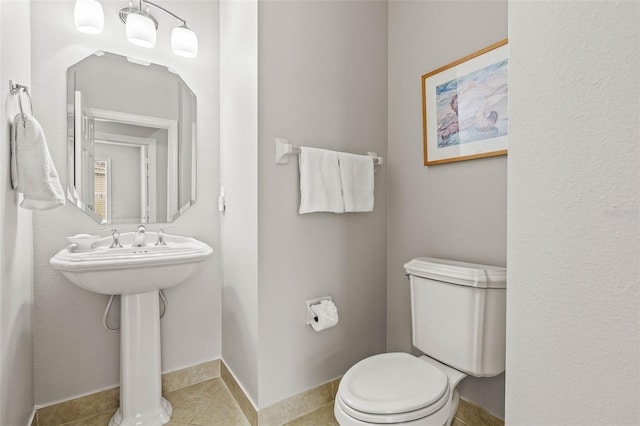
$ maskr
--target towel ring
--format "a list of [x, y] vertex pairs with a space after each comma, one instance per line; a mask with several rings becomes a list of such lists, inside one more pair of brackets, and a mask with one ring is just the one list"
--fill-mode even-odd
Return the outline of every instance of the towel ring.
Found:
[[24, 110], [22, 102], [22, 98], [21, 94], [22, 92], [26, 93], [27, 97], [28, 97], [31, 114], [33, 117], [34, 113], [33, 106], [28, 87], [27, 86], [16, 83], [12, 80], [10, 80], [10, 93], [15, 96], [17, 95], [18, 97], [20, 111], [23, 119], [23, 123], [26, 123], [24, 119], [25, 119]]

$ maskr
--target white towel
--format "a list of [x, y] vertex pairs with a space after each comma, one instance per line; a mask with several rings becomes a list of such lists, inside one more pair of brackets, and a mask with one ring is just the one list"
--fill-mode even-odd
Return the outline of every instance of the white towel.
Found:
[[27, 114], [17, 114], [12, 124], [11, 135], [11, 176], [13, 188], [22, 193], [24, 197], [20, 205], [24, 208], [36, 210], [48, 210], [65, 204], [64, 192], [61, 185], [54, 165], [50, 156], [43, 130], [35, 118]]
[[374, 166], [372, 157], [365, 155], [358, 155], [346, 153], [339, 153], [339, 158], [341, 179], [345, 210], [347, 212], [369, 212], [373, 210], [374, 206]]
[[305, 147], [301, 147], [299, 159], [301, 198], [299, 212], [301, 214], [315, 212], [327, 212], [340, 213], [345, 212], [342, 192], [338, 156], [337, 152], [314, 148]]

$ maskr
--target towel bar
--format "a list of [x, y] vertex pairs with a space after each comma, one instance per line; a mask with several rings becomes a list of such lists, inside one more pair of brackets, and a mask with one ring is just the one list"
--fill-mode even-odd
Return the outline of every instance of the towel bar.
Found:
[[[275, 160], [276, 164], [288, 164], [290, 155], [300, 155], [300, 147], [294, 147], [287, 139], [283, 138], [275, 138]], [[378, 156], [375, 152], [368, 152], [367, 155], [371, 156], [375, 166], [383, 164], [383, 158]]]

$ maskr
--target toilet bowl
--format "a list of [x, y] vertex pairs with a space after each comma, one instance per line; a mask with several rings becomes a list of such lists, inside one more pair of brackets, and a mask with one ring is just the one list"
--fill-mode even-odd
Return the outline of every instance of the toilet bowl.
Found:
[[342, 378], [336, 397], [334, 407], [335, 416], [341, 426], [381, 424], [401, 425], [442, 426], [449, 424], [452, 414], [457, 410], [458, 394], [454, 387], [467, 375], [426, 356], [417, 357], [404, 353], [386, 353], [367, 358], [354, 365]]
[[412, 345], [426, 355], [417, 357], [404, 353], [390, 353], [372, 356], [357, 363], [347, 371], [341, 380], [334, 404], [334, 414], [341, 426], [362, 425], [396, 425], [449, 426], [454, 418], [459, 398], [456, 387], [467, 374], [477, 377], [492, 377], [502, 373], [505, 368], [506, 269], [502, 267], [423, 257], [414, 259], [404, 265], [411, 285]]

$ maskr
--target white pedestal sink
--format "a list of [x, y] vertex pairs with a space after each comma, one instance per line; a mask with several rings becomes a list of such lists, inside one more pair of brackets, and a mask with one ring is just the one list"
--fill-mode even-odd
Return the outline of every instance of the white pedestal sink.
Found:
[[[133, 426], [162, 425], [169, 422], [172, 411], [171, 404], [162, 397], [159, 302], [159, 290], [180, 284], [196, 271], [200, 265], [213, 251], [208, 245], [192, 238], [164, 235], [165, 246], [132, 247], [134, 232], [120, 235], [123, 248], [110, 248], [112, 237], [102, 238], [95, 243], [93, 249], [84, 251], [78, 250], [72, 245], [60, 251], [50, 259], [51, 265], [62, 272], [71, 282], [86, 290], [109, 295], [121, 295], [121, 327], [120, 406], [108, 426]], [[158, 234], [146, 231], [146, 241], [154, 244]]]

